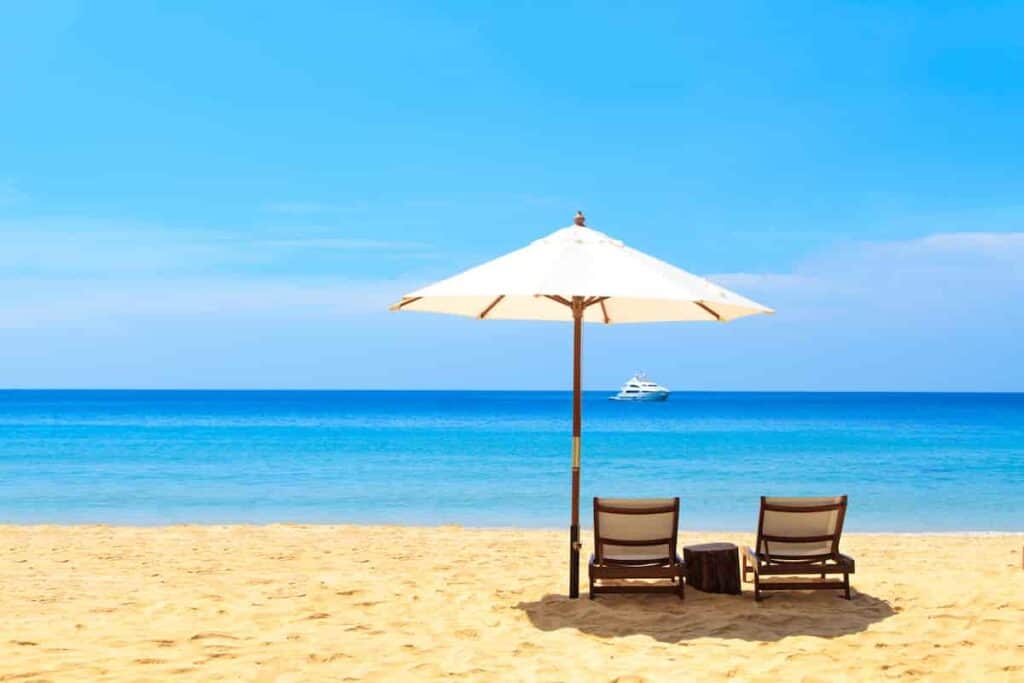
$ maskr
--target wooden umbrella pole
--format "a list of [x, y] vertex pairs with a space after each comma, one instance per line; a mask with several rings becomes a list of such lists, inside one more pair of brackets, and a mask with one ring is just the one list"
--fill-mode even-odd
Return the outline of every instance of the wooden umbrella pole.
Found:
[[580, 478], [581, 399], [582, 318], [584, 309], [584, 301], [582, 297], [574, 296], [571, 303], [574, 323], [573, 366], [572, 478], [571, 503], [570, 551], [570, 575], [569, 598], [579, 598], [580, 543], [579, 510]]

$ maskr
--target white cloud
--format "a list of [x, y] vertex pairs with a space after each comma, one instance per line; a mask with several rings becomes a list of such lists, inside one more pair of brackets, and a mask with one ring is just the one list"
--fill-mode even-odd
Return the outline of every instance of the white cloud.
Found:
[[[106, 220], [75, 216], [42, 216], [28, 219], [0, 220], [0, 277], [31, 277], [55, 279], [79, 277], [135, 277], [143, 274], [172, 276], [213, 274], [243, 274], [256, 270], [285, 271], [302, 277], [313, 266], [324, 268], [349, 254], [372, 252], [379, 257], [393, 260], [430, 258], [433, 254], [432, 246], [420, 242], [364, 237], [329, 226], [275, 227], [242, 230], [229, 228], [203, 229]], [[317, 265], [301, 257], [301, 249], [318, 256]]]
[[817, 286], [821, 283], [816, 278], [806, 275], [787, 273], [761, 273], [738, 272], [730, 273], [713, 274], [706, 277], [711, 281], [731, 289], [736, 289], [750, 287], [756, 287], [765, 291], [774, 291]]
[[924, 249], [947, 253], [974, 254], [979, 253], [1004, 257], [1018, 258], [1024, 254], [1024, 232], [995, 233], [989, 232], [960, 232], [957, 233], [936, 234], [908, 243], [912, 246], [918, 246]]
[[891, 316], [894, 324], [908, 324], [913, 320], [944, 320], [969, 310], [974, 319], [987, 315], [997, 318], [1016, 308], [1016, 299], [1024, 295], [1024, 233], [960, 232], [934, 234], [910, 240], [845, 244], [811, 256], [787, 273], [730, 273], [714, 275], [709, 278], [774, 308], [784, 317], [789, 315], [820, 320], [883, 314]]
[[913, 288], [918, 288], [918, 281], [941, 281], [946, 285], [1019, 279], [1024, 261], [1024, 233], [959, 232], [955, 233], [937, 233], [911, 240], [854, 244], [819, 255], [805, 262], [797, 271], [828, 275], [832, 279], [859, 280], [864, 287], [876, 287], [884, 283], [900, 283]]
[[[205, 264], [198, 272], [154, 273], [128, 266], [105, 275], [26, 276], [0, 272], [0, 329], [7, 328], [3, 366], [8, 383], [87, 386], [98, 385], [180, 386], [193, 380], [189, 370], [203, 368], [200, 381], [223, 386], [431, 386], [438, 378], [409, 358], [409, 343], [428, 348], [431, 365], [453, 367], [450, 381], [459, 386], [550, 386], [564, 365], [562, 354], [527, 353], [564, 340], [564, 331], [542, 325], [482, 324], [387, 314], [387, 305], [429, 280], [449, 273], [448, 265], [423, 277], [387, 279], [338, 270], [318, 277], [260, 270], [219, 275]], [[625, 351], [650, 360], [649, 368], [671, 386], [705, 388], [1019, 390], [1024, 380], [1017, 340], [1024, 330], [1018, 303], [1024, 295], [1024, 232], [937, 232], [912, 240], [840, 244], [812, 255], [786, 271], [722, 273], [710, 278], [778, 310], [778, 315], [719, 325], [651, 326], [616, 326], [594, 329], [587, 342], [592, 365], [587, 379], [609, 386], [636, 361]], [[206, 240], [217, 251], [190, 253], [197, 260], [221, 258], [224, 248], [246, 243], [249, 256], [287, 251], [292, 262], [302, 264], [321, 257], [305, 248], [330, 248], [317, 240], [337, 240], [336, 250], [364, 249], [350, 261], [377, 260], [381, 249], [395, 249], [384, 240], [365, 243], [312, 231], [303, 237], [262, 236], [241, 241], [238, 234], [224, 233]], [[47, 237], [69, 257], [97, 239], [103, 252], [122, 241], [139, 245], [135, 229], [94, 225], [74, 239]], [[167, 246], [190, 241], [181, 233], [173, 240], [153, 242], [148, 262], [178, 261], [185, 252]], [[465, 375], [467, 357], [478, 367], [501, 367], [480, 360], [515, 350], [521, 360], [501, 370]], [[336, 358], [334, 375], [319, 374], [324, 358]], [[295, 246], [251, 245], [259, 241], [295, 241]], [[371, 376], [358, 374], [371, 366], [389, 371]], [[240, 347], [256, 341], [247, 355]]]
[[274, 213], [299, 216], [307, 216], [320, 214], [363, 212], [369, 210], [370, 205], [364, 201], [348, 202], [343, 204], [313, 201], [282, 201], [268, 203], [263, 206], [264, 210]]
[[272, 247], [301, 248], [323, 249], [349, 251], [386, 251], [409, 252], [424, 252], [431, 249], [430, 245], [424, 243], [353, 238], [329, 237], [312, 237], [310, 238], [265, 240], [259, 244]]
[[[2, 310], [0, 327], [38, 326], [65, 321], [123, 317], [271, 313], [275, 315], [335, 316], [381, 311], [393, 300], [420, 283], [347, 275], [313, 277], [303, 273], [238, 273], [217, 275], [209, 268], [229, 253], [234, 265], [265, 263], [281, 250], [361, 251], [411, 256], [430, 254], [428, 245], [412, 242], [320, 236], [279, 239], [249, 239], [227, 233], [209, 236], [205, 241], [167, 233], [107, 227], [106, 231], [90, 230], [96, 224], [86, 223], [81, 231], [43, 232], [43, 240], [14, 240], [0, 257], [0, 303]], [[911, 317], [934, 315], [955, 305], [979, 307], [978, 297], [992, 301], [1024, 293], [1024, 233], [961, 233], [933, 234], [913, 240], [848, 244], [811, 256], [789, 272], [745, 272], [713, 274], [709, 279], [779, 310], [780, 316], [824, 319], [858, 310], [883, 309]]]
[[113, 221], [77, 216], [42, 216], [29, 219], [0, 221], [0, 329], [56, 327], [66, 324], [102, 325], [106, 321], [215, 316], [242, 317], [269, 321], [317, 318], [322, 319], [380, 311], [418, 284], [397, 279], [409, 264], [433, 255], [430, 245], [418, 242], [340, 235], [336, 228], [317, 226], [301, 228], [264, 228], [257, 230], [179, 228], [126, 221]]
[[0, 329], [23, 329], [118, 320], [134, 320], [180, 318], [220, 318], [265, 317], [268, 323], [286, 320], [351, 316], [384, 311], [404, 293], [414, 288], [414, 283], [398, 281], [363, 281], [309, 280], [293, 282], [213, 279], [193, 279], [177, 281], [131, 280], [114, 282], [69, 280], [61, 281], [0, 281]]

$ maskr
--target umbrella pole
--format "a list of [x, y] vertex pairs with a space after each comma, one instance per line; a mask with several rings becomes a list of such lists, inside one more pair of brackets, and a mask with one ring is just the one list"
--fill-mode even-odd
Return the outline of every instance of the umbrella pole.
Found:
[[570, 550], [570, 575], [569, 598], [579, 598], [580, 543], [579, 510], [580, 476], [581, 401], [582, 318], [584, 307], [583, 297], [575, 296], [571, 299], [574, 325], [573, 355], [574, 357], [573, 372], [572, 475], [571, 502]]

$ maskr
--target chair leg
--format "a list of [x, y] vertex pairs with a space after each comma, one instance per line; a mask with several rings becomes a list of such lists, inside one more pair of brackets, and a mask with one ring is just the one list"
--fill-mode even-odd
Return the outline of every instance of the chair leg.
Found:
[[754, 576], [754, 597], [756, 602], [760, 602], [761, 600], [759, 575], [755, 571]]
[[849, 575], [847, 572], [844, 576], [844, 590], [846, 600], [851, 600], [850, 584], [849, 579]]
[[680, 600], [685, 600], [685, 583], [684, 579], [681, 575], [678, 579], [679, 584], [678, 587], [678, 593]]
[[742, 558], [742, 581], [745, 583], [749, 583], [749, 572], [748, 559], [745, 553]]

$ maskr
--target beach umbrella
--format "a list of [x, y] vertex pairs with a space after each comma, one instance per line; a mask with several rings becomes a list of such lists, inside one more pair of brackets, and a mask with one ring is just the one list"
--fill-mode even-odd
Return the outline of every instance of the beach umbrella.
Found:
[[607, 324], [676, 321], [703, 321], [724, 322], [772, 310], [715, 284], [627, 246], [621, 242], [586, 226], [582, 212], [578, 212], [572, 226], [559, 230], [520, 249], [403, 296], [390, 310], [433, 312], [493, 320], [506, 319], [568, 321], [573, 322], [573, 390], [571, 516], [570, 533], [570, 597], [578, 598], [579, 576], [579, 501], [581, 440], [581, 366], [583, 322]]

